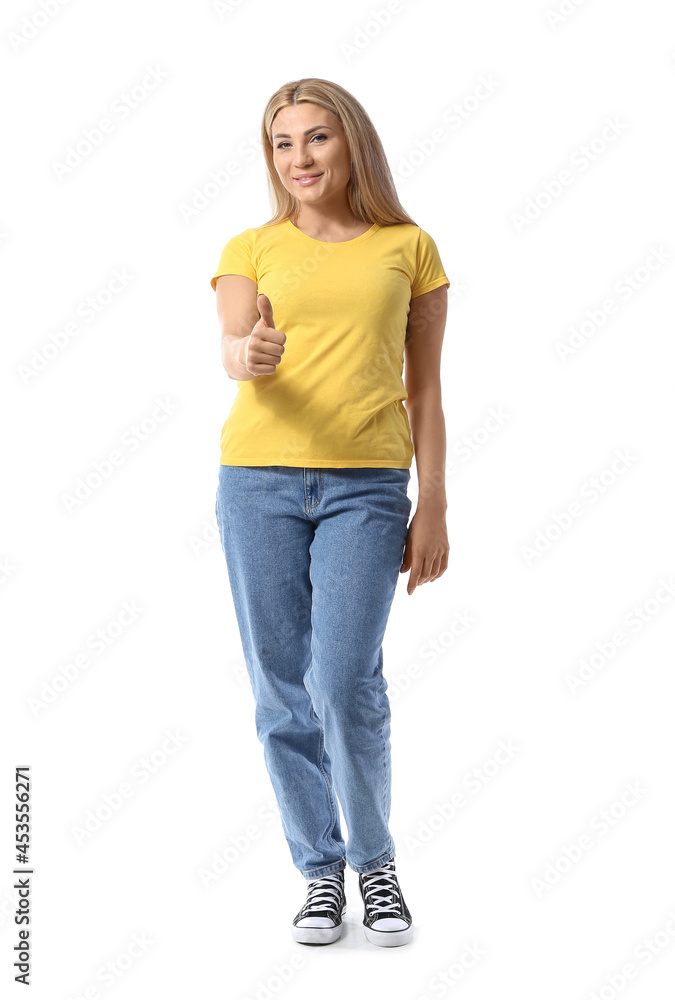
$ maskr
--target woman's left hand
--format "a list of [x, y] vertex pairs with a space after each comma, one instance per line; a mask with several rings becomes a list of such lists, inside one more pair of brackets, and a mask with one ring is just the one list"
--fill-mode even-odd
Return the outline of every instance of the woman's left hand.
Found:
[[448, 564], [449, 544], [447, 532], [445, 509], [437, 509], [433, 507], [426, 507], [416, 511], [409, 525], [406, 540], [403, 560], [400, 570], [401, 574], [411, 570], [407, 588], [408, 595], [412, 594], [416, 586], [435, 580], [445, 572]]

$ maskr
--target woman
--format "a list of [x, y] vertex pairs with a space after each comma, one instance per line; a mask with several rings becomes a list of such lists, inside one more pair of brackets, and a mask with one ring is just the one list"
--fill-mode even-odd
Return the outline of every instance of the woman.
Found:
[[[382, 642], [399, 573], [410, 571], [407, 592], [442, 575], [447, 567], [444, 418], [441, 405], [440, 360], [449, 285], [434, 241], [411, 220], [399, 203], [381, 142], [365, 110], [351, 94], [333, 82], [313, 78], [287, 83], [272, 96], [263, 115], [262, 138], [275, 213], [271, 221], [230, 238], [211, 283], [216, 292], [224, 368], [239, 388], [222, 433], [216, 513], [246, 663], [256, 703], [256, 726], [293, 862], [307, 880], [307, 900], [292, 922], [292, 937], [301, 943], [330, 943], [340, 936], [345, 909], [344, 868], [358, 872], [366, 938], [378, 946], [402, 945], [412, 938], [412, 920], [396, 877], [394, 841], [390, 832], [390, 709], [383, 672]], [[415, 453], [419, 486], [418, 507], [408, 528], [411, 502], [406, 494]], [[349, 830], [346, 846], [341, 832], [336, 793]]]

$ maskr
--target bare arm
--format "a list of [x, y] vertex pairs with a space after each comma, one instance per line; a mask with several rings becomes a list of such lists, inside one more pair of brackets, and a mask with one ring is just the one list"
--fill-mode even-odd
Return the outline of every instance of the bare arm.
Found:
[[243, 350], [245, 341], [260, 318], [257, 306], [257, 285], [252, 279], [241, 275], [220, 275], [216, 281], [216, 301], [217, 313], [221, 331], [221, 354], [223, 366], [231, 380], [246, 381], [253, 379], [255, 375], [247, 370], [244, 363]]
[[441, 397], [440, 364], [447, 311], [447, 288], [443, 286], [411, 299], [408, 321], [408, 335], [405, 345], [405, 386], [408, 397], [404, 404], [408, 413], [415, 454], [419, 486], [418, 509], [427, 507], [445, 512], [447, 505], [445, 486], [446, 436]]
[[440, 363], [447, 309], [447, 288], [441, 287], [411, 299], [405, 350], [405, 384], [408, 397], [404, 404], [409, 418], [417, 468], [419, 489], [417, 508], [408, 528], [404, 555], [400, 572], [411, 571], [406, 591], [410, 596], [418, 585], [435, 580], [447, 570], [449, 547], [446, 524], [445, 458], [446, 446], [445, 423], [441, 400]]

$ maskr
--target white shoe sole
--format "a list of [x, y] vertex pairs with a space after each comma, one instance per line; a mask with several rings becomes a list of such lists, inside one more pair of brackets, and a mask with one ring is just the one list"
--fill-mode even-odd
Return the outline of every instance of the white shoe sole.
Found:
[[[337, 926], [331, 927], [317, 927], [292, 925], [291, 930], [293, 939], [297, 942], [308, 944], [325, 944], [332, 943], [338, 939], [342, 932], [343, 925], [341, 921]], [[346, 902], [343, 907], [341, 917], [344, 918], [347, 908]]]
[[379, 946], [390, 947], [402, 945], [409, 943], [413, 935], [413, 924], [408, 927], [397, 931], [380, 931], [364, 926], [365, 937], [372, 943]]

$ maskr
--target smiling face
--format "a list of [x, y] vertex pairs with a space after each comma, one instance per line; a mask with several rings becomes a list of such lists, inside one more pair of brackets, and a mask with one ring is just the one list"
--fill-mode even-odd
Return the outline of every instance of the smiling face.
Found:
[[285, 188], [303, 204], [309, 205], [333, 199], [337, 195], [341, 200], [346, 199], [346, 187], [350, 179], [351, 159], [345, 135], [341, 125], [331, 112], [316, 104], [305, 102], [295, 106], [283, 107], [275, 116], [272, 128], [274, 165]]

